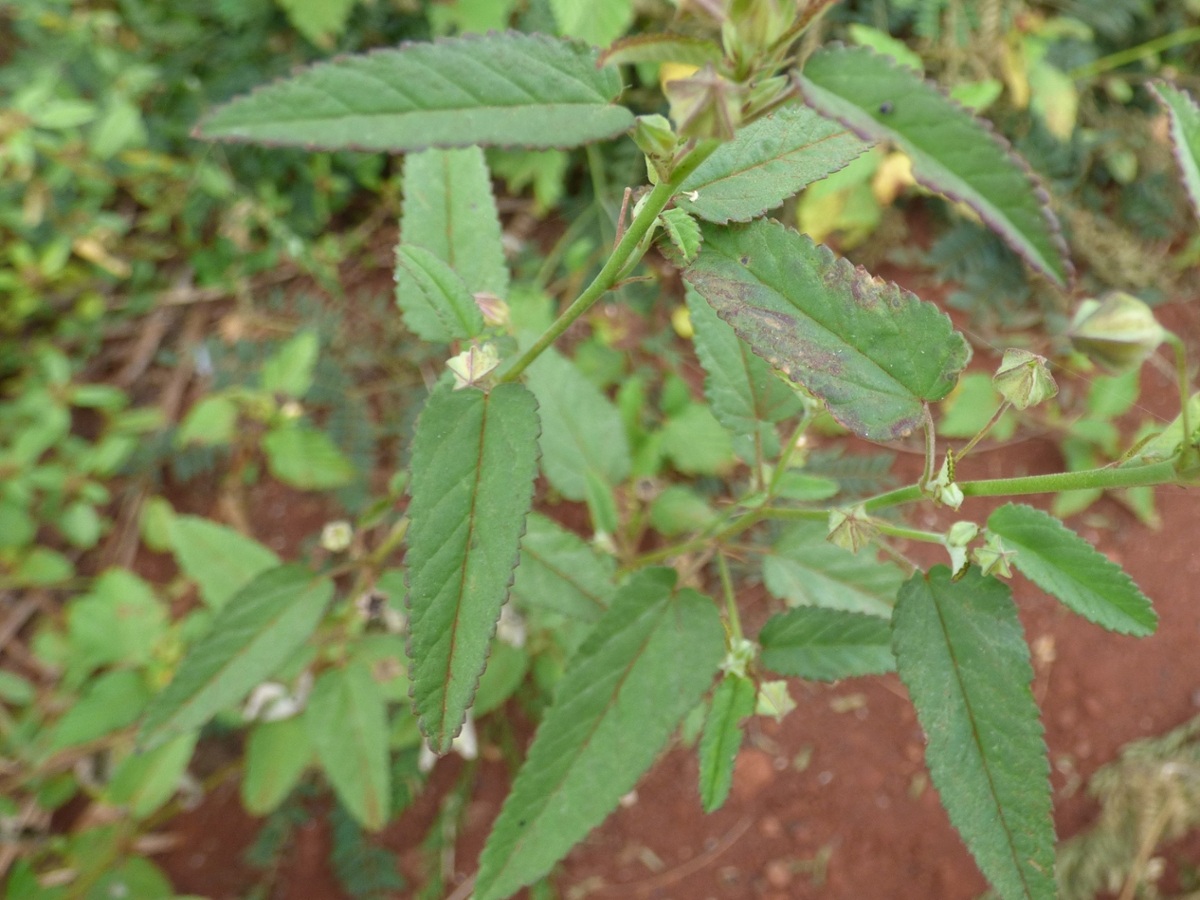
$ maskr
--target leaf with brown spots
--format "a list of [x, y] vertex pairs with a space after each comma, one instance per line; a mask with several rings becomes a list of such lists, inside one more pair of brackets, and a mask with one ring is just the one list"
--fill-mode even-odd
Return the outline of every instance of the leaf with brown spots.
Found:
[[888, 441], [908, 434], [923, 421], [923, 404], [944, 398], [953, 387], [970, 357], [970, 348], [944, 313], [898, 286], [881, 281], [796, 232], [774, 222], [760, 220], [743, 227], [704, 226], [704, 244], [698, 260], [684, 272], [686, 278], [756, 354], [826, 403], [833, 417], [855, 433], [869, 440]]

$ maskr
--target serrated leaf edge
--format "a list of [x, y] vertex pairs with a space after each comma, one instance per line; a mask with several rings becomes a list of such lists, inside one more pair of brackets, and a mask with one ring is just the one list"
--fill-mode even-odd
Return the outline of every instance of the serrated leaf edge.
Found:
[[[406, 40], [394, 46], [374, 48], [364, 53], [342, 53], [329, 58], [293, 67], [290, 73], [256, 86], [249, 91], [230, 98], [205, 114], [189, 132], [191, 139], [234, 144], [253, 144], [258, 146], [299, 148], [311, 152], [326, 152], [328, 148], [312, 143], [296, 143], [237, 136], [206, 137], [203, 132], [208, 121], [219, 111], [231, 103], [250, 97], [287, 82], [306, 72], [318, 67], [335, 64], [353, 58], [392, 53], [416, 46], [464, 43], [498, 37], [515, 37], [521, 39], [533, 39], [547, 45], [565, 44], [593, 51], [597, 48], [579, 39], [553, 36], [538, 32], [522, 32], [511, 28], [501, 31], [493, 29], [483, 34], [473, 33], [438, 37], [431, 41]], [[519, 142], [508, 144], [488, 144], [499, 149], [568, 150], [582, 145], [574, 142], [561, 143]], [[403, 152], [418, 152], [424, 149], [457, 149], [476, 145], [476, 142], [433, 142]], [[337, 149], [373, 153], [390, 152], [349, 142]], [[595, 138], [584, 145], [614, 138], [628, 131], [628, 127], [605, 138]], [[616, 102], [619, 93], [607, 102], [607, 106], [620, 106]]]
[[1200, 217], [1200, 186], [1194, 186], [1191, 179], [1186, 176], [1189, 168], [1200, 169], [1200, 160], [1188, 159], [1185, 154], [1192, 155], [1183, 145], [1182, 124], [1176, 112], [1158, 88], [1165, 87], [1179, 93], [1200, 118], [1200, 104], [1189, 91], [1164, 79], [1154, 79], [1147, 85], [1158, 104], [1162, 107], [1168, 118], [1170, 125], [1172, 151], [1181, 172], [1184, 176], [1182, 180], [1196, 214]]
[[[1050, 242], [1058, 250], [1064, 271], [1062, 279], [1051, 269], [1031, 258], [1029, 252], [1012, 239], [990, 213], [976, 208], [970, 201], [956, 193], [935, 185], [920, 176], [914, 167], [913, 175], [916, 181], [933, 192], [969, 206], [994, 233], [1032, 268], [1059, 284], [1069, 288], [1075, 284], [1076, 271], [1069, 253], [1069, 246], [1062, 233], [1061, 223], [1051, 207], [1051, 195], [1026, 159], [1016, 153], [1008, 139], [998, 132], [991, 121], [974, 113], [953, 97], [938, 83], [906, 68], [907, 73], [938, 93], [956, 108], [968, 115], [987, 137], [994, 141], [1006, 155], [1027, 177], [1047, 225]], [[805, 89], [802, 71], [793, 70], [792, 79], [807, 106], [838, 122], [865, 141], [876, 143], [876, 139], [857, 129], [849, 122], [822, 109]], [[863, 51], [885, 59], [889, 58], [864, 45], [851, 48], [838, 40], [823, 45], [822, 50], [838, 51], [848, 49]]]

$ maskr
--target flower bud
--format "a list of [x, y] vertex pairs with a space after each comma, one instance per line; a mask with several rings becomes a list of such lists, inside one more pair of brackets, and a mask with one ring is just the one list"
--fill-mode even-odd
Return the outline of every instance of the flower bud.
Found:
[[945, 505], [956, 510], [960, 508], [964, 498], [962, 490], [953, 481], [950, 468], [952, 457], [948, 454], [937, 476], [927, 484], [926, 488], [929, 495], [938, 505]]
[[1112, 374], [1122, 374], [1138, 367], [1148, 358], [1165, 338], [1166, 332], [1158, 322], [1147, 304], [1132, 295], [1113, 291], [1100, 300], [1085, 300], [1077, 312], [1067, 333], [1075, 347]]
[[956, 577], [963, 573], [968, 564], [968, 555], [967, 546], [979, 534], [979, 528], [976, 523], [968, 521], [959, 521], [954, 523], [945, 535], [944, 543], [950, 557], [952, 573]]
[[508, 305], [497, 296], [488, 292], [473, 293], [473, 300], [480, 311], [486, 324], [490, 326], [507, 326], [510, 321], [510, 310]]
[[755, 713], [759, 715], [770, 715], [780, 722], [790, 712], [796, 708], [796, 703], [790, 695], [786, 681], [782, 680], [761, 682], [757, 696]]
[[731, 140], [741, 120], [742, 101], [740, 88], [717, 73], [710, 62], [690, 78], [665, 82], [664, 89], [670, 104], [670, 115], [677, 125], [679, 136], [686, 138], [716, 138], [720, 140]]
[[679, 142], [668, 119], [660, 115], [643, 115], [636, 118], [632, 137], [635, 143], [647, 156], [657, 160], [669, 159], [673, 157]]
[[863, 506], [860, 505], [851, 509], [831, 509], [827, 540], [836, 545], [855, 553], [868, 544], [876, 533], [877, 529], [870, 519]]
[[447, 362], [447, 366], [455, 377], [455, 391], [476, 384], [500, 365], [500, 357], [492, 344], [486, 344], [481, 347], [472, 346]]
[[332, 553], [341, 553], [350, 547], [353, 536], [353, 529], [350, 522], [343, 520], [327, 523], [323, 528], [320, 539], [321, 546], [326, 550]]
[[1001, 364], [992, 380], [997, 391], [1018, 410], [1025, 410], [1055, 396], [1058, 391], [1057, 385], [1050, 373], [1047, 359], [1024, 350], [1014, 348], [1005, 351]]
[[999, 535], [988, 532], [984, 546], [976, 549], [971, 556], [980, 567], [984, 576], [991, 575], [1008, 578], [1012, 576], [1010, 560], [1016, 555], [1016, 551], [1005, 548]]

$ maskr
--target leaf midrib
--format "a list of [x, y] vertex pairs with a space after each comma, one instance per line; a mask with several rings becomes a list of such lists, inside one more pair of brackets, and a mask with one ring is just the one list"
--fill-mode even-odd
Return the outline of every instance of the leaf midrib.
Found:
[[525, 553], [552, 573], [572, 586], [589, 600], [594, 603], [603, 611], [609, 608], [599, 597], [583, 587], [567, 574], [530, 548], [522, 547], [521, 552]]
[[[660, 620], [647, 630], [646, 636], [638, 650], [630, 659], [615, 686], [603, 712], [596, 716], [591, 729], [572, 754], [572, 760], [565, 769], [562, 776], [552, 789], [545, 792], [535, 814], [528, 816], [531, 820], [542, 813], [547, 807], [551, 799], [562, 787], [574, 770], [579, 758], [588, 747], [596, 732], [615, 706], [625, 683], [635, 666], [643, 657], [647, 647], [657, 633]], [[523, 847], [528, 836], [535, 830], [530, 827], [513, 845], [503, 865], [497, 872], [492, 883], [499, 881]], [[660, 619], [668, 613], [674, 604], [674, 591], [672, 596], [664, 602], [657, 615]], [[610, 641], [617, 635], [610, 635]], [[636, 623], [636, 618], [630, 625]]]
[[860, 139], [853, 131], [843, 125], [843, 130], [836, 132], [804, 145], [790, 149], [784, 152], [748, 166], [733, 171], [710, 181], [696, 183], [690, 186], [685, 185], [685, 189], [710, 189], [714, 186], [739, 177], [772, 164], [787, 160], [791, 155], [803, 153], [825, 142], [847, 135]]
[[1019, 861], [1013, 832], [1007, 821], [1004, 806], [1000, 801], [977, 723], [975, 713], [970, 701], [962, 678], [961, 669], [942, 611], [937, 595], [930, 583], [929, 590], [954, 673], [955, 681], [963, 701], [975, 745], [987, 779], [989, 792], [993, 799], [1006, 838], [1006, 842], [1027, 899], [1033, 897], [1025, 872]]

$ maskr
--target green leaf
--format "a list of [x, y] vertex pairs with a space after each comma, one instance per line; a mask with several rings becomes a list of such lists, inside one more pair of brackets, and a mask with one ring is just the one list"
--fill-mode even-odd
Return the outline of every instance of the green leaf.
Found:
[[678, 208], [672, 208], [665, 211], [660, 215], [660, 219], [672, 244], [682, 258], [684, 264], [689, 264], [694, 261], [699, 251], [701, 240], [700, 228], [696, 221], [685, 210]]
[[1085, 540], [1047, 513], [1029, 506], [1010, 503], [994, 511], [988, 519], [988, 531], [1000, 536], [1007, 547], [1017, 550], [1014, 563], [1021, 572], [1043, 590], [1057, 598], [1076, 613], [1105, 628], [1124, 634], [1148, 636], [1156, 630], [1157, 618], [1150, 601], [1127, 574]]
[[[998, 409], [1003, 399], [994, 386], [990, 375], [974, 371], [963, 376], [956, 388], [942, 404], [942, 414], [937, 424], [937, 434], [943, 437], [956, 438], [972, 438], [987, 424]], [[988, 434], [991, 439], [999, 441], [1007, 440], [1015, 432], [1016, 418], [1010, 413], [1005, 413]]]
[[530, 662], [529, 655], [524, 649], [515, 647], [496, 639], [493, 644], [486, 668], [481, 676], [472, 709], [472, 717], [476, 719], [499, 707], [513, 694], [523, 681]]
[[[505, 261], [499, 220], [484, 154], [478, 146], [455, 150], [430, 150], [408, 156], [405, 161], [403, 184], [404, 200], [401, 221], [402, 246], [416, 246], [428, 251], [452, 269], [465, 285], [468, 293], [489, 292], [503, 299], [508, 293], [509, 271]], [[455, 316], [470, 337], [482, 330], [482, 318], [480, 312], [458, 307], [464, 300], [454, 298]]]
[[265, 816], [275, 811], [296, 786], [313, 759], [314, 751], [303, 716], [294, 716], [283, 720], [258, 723], [250, 732], [246, 745], [244, 771], [240, 786], [241, 799], [247, 811], [253, 816]]
[[310, 41], [319, 46], [325, 46], [332, 38], [341, 34], [345, 29], [350, 13], [358, 0], [276, 0], [277, 4], [284, 9], [291, 24]]
[[954, 582], [948, 568], [938, 565], [927, 574], [917, 573], [902, 587], [893, 619], [893, 643], [899, 674], [908, 690], [927, 738], [926, 760], [944, 806], [985, 875], [1003, 900], [1052, 900], [1056, 895], [1054, 841], [1048, 764], [1037, 707], [1030, 688], [1033, 673], [1017, 613], [1007, 586], [971, 567], [960, 581]]
[[676, 200], [678, 206], [708, 221], [723, 224], [731, 221], [746, 222], [776, 207], [808, 185], [821, 180], [841, 169], [870, 147], [849, 130], [801, 105], [786, 107], [739, 130], [733, 140], [722, 145], [686, 179]]
[[736, 435], [759, 436], [759, 440], [768, 441], [775, 423], [797, 414], [802, 406], [794, 391], [774, 374], [766, 362], [754, 354], [752, 350], [690, 285], [685, 294], [694, 333], [693, 340], [696, 353], [706, 372], [705, 393], [713, 413], [721, 424]]
[[914, 179], [928, 188], [966, 203], [1032, 266], [1059, 284], [1065, 284], [1072, 273], [1056, 219], [1047, 204], [1047, 197], [1029, 169], [988, 127], [914, 72], [865, 47], [851, 48], [835, 46], [819, 50], [810, 57], [797, 81], [806, 102], [820, 113], [842, 123], [866, 141], [892, 143], [912, 159]]
[[[91, 882], [91, 889], [83, 895], [83, 900], [110, 900], [115, 897], [127, 900], [162, 900], [170, 897], [176, 900], [197, 900], [191, 897], [177, 897], [172, 889], [170, 882], [158, 867], [143, 856], [124, 857], [122, 862], [105, 869], [96, 880]], [[113, 854], [114, 861], [122, 858], [123, 854], [119, 852]], [[50, 900], [40, 894], [37, 900]]]
[[369, 671], [363, 664], [350, 664], [344, 668], [328, 670], [319, 677], [313, 688], [304, 717], [312, 745], [340, 801], [363, 827], [376, 831], [384, 827], [389, 817], [390, 777], [386, 706]]
[[797, 522], [780, 536], [763, 562], [763, 578], [769, 592], [795, 606], [808, 606], [863, 613], [884, 618], [890, 617], [896, 594], [903, 581], [903, 574], [894, 564], [878, 562], [867, 553], [854, 554], [827, 541], [825, 525], [815, 522]]
[[946, 397], [971, 354], [968, 344], [937, 307], [896, 286], [882, 282], [807, 238], [776, 223], [760, 219], [746, 226], [705, 226], [705, 242], [698, 260], [684, 275], [742, 339], [770, 364], [826, 402], [833, 417], [860, 436], [880, 443], [907, 435], [923, 421], [923, 403]]
[[319, 351], [319, 339], [316, 333], [302, 330], [277, 349], [262, 367], [260, 383], [263, 390], [297, 399], [302, 398], [312, 385], [314, 371]]
[[610, 485], [619, 484], [629, 473], [631, 465], [629, 444], [618, 410], [570, 361], [552, 349], [548, 349], [527, 369], [527, 385], [537, 398], [542, 429], [539, 442], [542, 456], [542, 468], [551, 484], [567, 499], [583, 501], [587, 494], [587, 470], [591, 469]]
[[68, 680], [74, 681], [76, 676], [107, 664], [144, 665], [152, 660], [157, 642], [167, 633], [167, 607], [157, 597], [150, 585], [129, 570], [114, 568], [106, 571], [94, 581], [90, 591], [70, 604], [67, 614], [67, 627], [71, 649]]
[[238, 406], [229, 398], [221, 393], [203, 398], [190, 408], [175, 435], [176, 446], [185, 447], [193, 444], [205, 446], [230, 444], [235, 436], [238, 416]]
[[754, 713], [757, 690], [753, 680], [728, 673], [713, 693], [712, 703], [706, 718], [699, 748], [700, 790], [701, 800], [705, 813], [712, 813], [723, 805], [731, 788], [734, 765], [743, 737], [741, 722]]
[[1200, 216], [1200, 106], [1190, 94], [1166, 82], [1158, 81], [1150, 84], [1149, 88], [1167, 112], [1171, 127], [1171, 137], [1176, 158], [1181, 170], [1183, 182], [1194, 209]]
[[548, 0], [560, 33], [564, 36], [576, 38], [597, 46], [606, 46], [623, 34], [632, 23], [634, 15], [632, 0], [604, 0], [600, 2], [593, 0]]
[[881, 617], [813, 607], [800, 607], [772, 617], [762, 628], [758, 637], [764, 666], [779, 674], [823, 681], [833, 681], [862, 675], [887, 673], [896, 669], [892, 652], [889, 623]]
[[576, 653], [556, 689], [554, 702], [542, 722], [530, 751], [483, 851], [475, 892], [476, 900], [502, 900], [549, 871], [555, 862], [605, 818], [649, 766], [685, 715], [694, 708], [709, 685], [725, 650], [723, 630], [713, 602], [690, 589], [675, 591], [675, 571], [652, 567], [638, 572], [614, 599], [613, 604]]
[[49, 750], [53, 753], [68, 747], [82, 745], [133, 724], [141, 714], [150, 699], [150, 694], [141, 675], [133, 670], [122, 669], [100, 675], [86, 687], [82, 696], [55, 725], [50, 739]]
[[643, 33], [619, 40], [601, 52], [599, 59], [600, 65], [611, 66], [626, 64], [670, 62], [702, 66], [706, 63], [719, 63], [724, 55], [720, 46], [712, 40], [667, 32], [663, 33]]
[[724, 429], [707, 406], [699, 403], [689, 402], [681, 413], [670, 418], [664, 425], [661, 436], [661, 449], [679, 471], [686, 474], [719, 474], [728, 468], [734, 461], [732, 444], [729, 433]]
[[107, 787], [107, 801], [112, 804], [127, 807], [134, 819], [142, 820], [157, 810], [174, 795], [191, 759], [199, 733], [192, 730], [150, 751], [132, 753], [118, 765]]
[[196, 129], [200, 138], [297, 145], [313, 149], [406, 152], [430, 147], [517, 146], [534, 148], [569, 147], [614, 137], [631, 127], [633, 116], [626, 108], [611, 104], [623, 87], [617, 71], [596, 68], [596, 51], [581, 44], [538, 35], [507, 32], [412, 44], [323, 62], [221, 106]]
[[325, 578], [318, 579], [299, 565], [287, 565], [263, 572], [236, 594], [217, 614], [208, 632], [196, 643], [180, 665], [172, 681], [153, 699], [139, 734], [139, 743], [147, 748], [156, 746], [175, 736], [202, 726], [216, 713], [241, 701], [251, 689], [267, 678], [303, 644], [317, 627], [333, 594], [333, 583]]
[[285, 483], [303, 490], [325, 490], [343, 486], [352, 481], [356, 473], [353, 466], [324, 432], [295, 424], [287, 424], [272, 429], [262, 439], [262, 447], [267, 456], [268, 468], [274, 477]]
[[650, 523], [660, 534], [670, 537], [702, 529], [716, 518], [717, 513], [704, 498], [689, 488], [682, 485], [671, 485], [656, 497], [651, 505], [649, 512]]
[[428, 342], [447, 343], [453, 340], [471, 338], [483, 331], [484, 323], [481, 312], [463, 281], [446, 263], [422, 247], [401, 244], [397, 249], [396, 298], [407, 328]]
[[474, 388], [434, 391], [420, 416], [412, 451], [407, 566], [412, 694], [422, 728], [435, 752], [445, 752], [461, 727], [485, 665], [490, 641], [517, 564], [518, 544], [530, 505], [536, 472], [538, 416], [534, 397], [520, 384], [500, 384], [488, 394]]
[[613, 580], [615, 564], [611, 557], [599, 555], [575, 534], [542, 515], [531, 513], [526, 520], [526, 531], [521, 543], [521, 553], [512, 590], [514, 602], [525, 608], [535, 607], [549, 609], [567, 616], [589, 622], [599, 619], [609, 605], [616, 590]]
[[920, 55], [913, 51], [902, 41], [881, 30], [858, 23], [852, 23], [847, 28], [850, 40], [856, 45], [868, 47], [878, 54], [889, 57], [899, 65], [923, 74], [924, 68]]
[[176, 515], [169, 520], [168, 531], [171, 548], [182, 571], [198, 584], [201, 597], [208, 606], [218, 610], [242, 588], [261, 573], [281, 564], [276, 554], [258, 542], [216, 522], [196, 516]]

